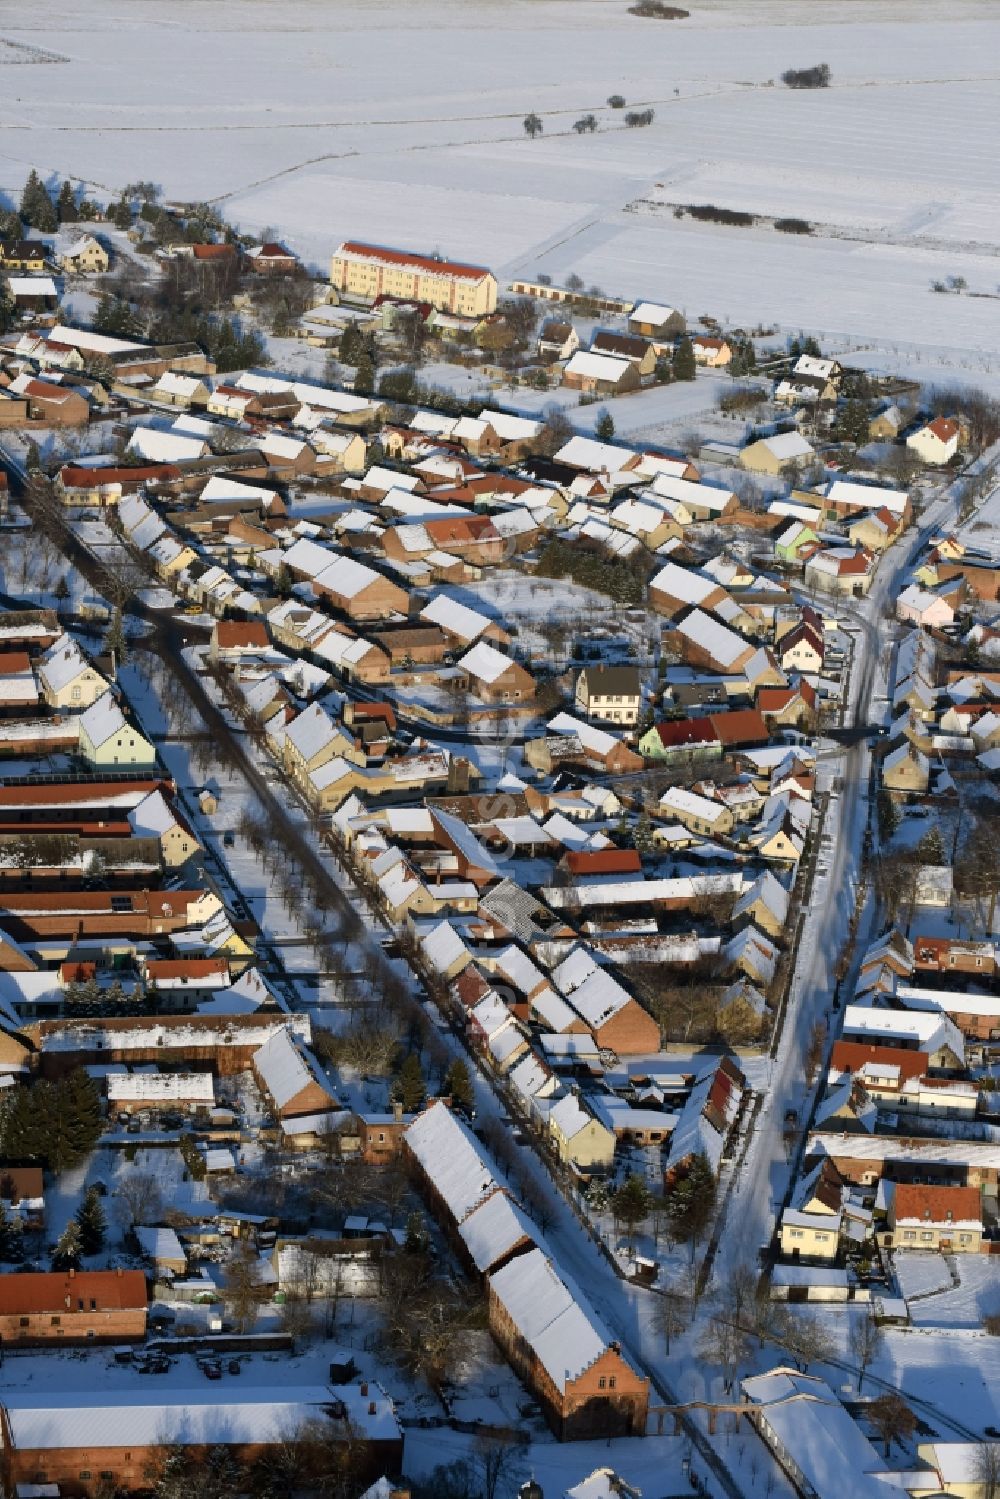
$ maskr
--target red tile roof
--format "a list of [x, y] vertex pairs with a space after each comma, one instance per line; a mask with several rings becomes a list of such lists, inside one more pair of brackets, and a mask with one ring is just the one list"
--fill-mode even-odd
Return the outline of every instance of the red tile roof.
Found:
[[266, 625], [261, 621], [218, 621], [214, 628], [216, 643], [220, 649], [268, 649], [270, 644]]
[[735, 746], [766, 742], [769, 736], [769, 731], [759, 710], [750, 708], [709, 715], [709, 720], [716, 735], [724, 746]]
[[927, 1053], [901, 1048], [847, 1040], [839, 1040], [834, 1043], [831, 1055], [831, 1067], [842, 1072], [856, 1073], [867, 1063], [899, 1067], [900, 1083], [925, 1075], [929, 1064], [929, 1057]]
[[91, 489], [95, 487], [122, 484], [138, 484], [178, 478], [181, 471], [173, 464], [154, 464], [133, 467], [103, 467], [98, 469], [67, 465], [60, 470], [59, 479], [65, 489]]
[[572, 873], [582, 875], [591, 874], [633, 873], [641, 871], [641, 859], [637, 850], [610, 850], [589, 851], [585, 850], [569, 851], [565, 856], [565, 865]]
[[942, 443], [946, 443], [959, 434], [960, 430], [959, 423], [953, 418], [941, 416], [934, 419], [927, 423], [927, 430], [933, 433]]
[[690, 718], [666, 721], [656, 724], [655, 728], [664, 748], [714, 744], [719, 742], [719, 738], [709, 718]]
[[454, 262], [356, 241], [348, 241], [341, 244], [338, 253], [360, 258], [380, 261], [386, 264], [407, 267], [436, 274], [464, 279], [480, 280], [490, 273], [486, 267]]
[[940, 1225], [963, 1222], [980, 1222], [982, 1218], [980, 1191], [977, 1187], [961, 1186], [934, 1186], [899, 1183], [895, 1185], [894, 1220], [916, 1220]]
[[50, 1272], [32, 1272], [0, 1276], [0, 1315], [57, 1314], [61, 1312], [80, 1310], [80, 1302], [87, 1311], [92, 1300], [96, 1302], [96, 1311], [145, 1309], [148, 1305], [145, 1276], [138, 1270]]

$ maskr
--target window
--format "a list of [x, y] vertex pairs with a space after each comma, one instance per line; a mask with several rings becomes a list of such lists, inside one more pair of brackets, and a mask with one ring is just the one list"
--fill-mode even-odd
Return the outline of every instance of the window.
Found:
[[610, 1389], [616, 1389], [616, 1376], [610, 1376], [608, 1381], [608, 1385]]
[[607, 1385], [606, 1377], [602, 1376], [599, 1379], [599, 1389], [605, 1389]]
[[79, 1470], [79, 1479], [83, 1481], [90, 1480], [92, 1475], [90, 1470]]
[[30, 1324], [30, 1320], [27, 1316], [23, 1316], [19, 1318], [19, 1327], [28, 1327]]
[[99, 1475], [102, 1480], [114, 1480], [114, 1474], [112, 1470], [101, 1470]]
[[915, 1240], [916, 1236], [915, 1231], [907, 1230], [903, 1234], [903, 1239], [909, 1241]]
[[71, 700], [74, 702], [79, 702], [82, 696], [82, 692], [80, 686], [74, 686], [71, 690]]
[[51, 1326], [61, 1326], [61, 1317], [57, 1315], [51, 1316]]
[[921, 1242], [932, 1242], [934, 1238], [934, 1233], [927, 1231], [920, 1234]]

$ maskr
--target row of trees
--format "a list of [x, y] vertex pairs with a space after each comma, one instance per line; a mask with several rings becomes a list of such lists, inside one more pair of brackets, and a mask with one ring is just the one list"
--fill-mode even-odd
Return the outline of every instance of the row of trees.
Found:
[[577, 583], [609, 597], [618, 603], [636, 607], [643, 601], [646, 581], [644, 574], [627, 561], [612, 558], [601, 552], [565, 542], [557, 538], [549, 543], [541, 554], [536, 571], [538, 576], [550, 578], [571, 578]]
[[12, 1089], [0, 1107], [0, 1154], [9, 1161], [39, 1164], [57, 1174], [78, 1164], [93, 1150], [101, 1134], [102, 1124], [100, 1101], [93, 1080], [81, 1069], [75, 1069], [59, 1081], [40, 1080], [30, 1087]]
[[[640, 128], [650, 125], [654, 118], [654, 111], [651, 107], [646, 109], [628, 111], [625, 115], [625, 128]], [[536, 112], [532, 112], [523, 118], [523, 130], [530, 139], [534, 139], [544, 132], [544, 122]], [[588, 113], [575, 121], [572, 128], [577, 134], [592, 133], [598, 129], [598, 122], [594, 113]], [[609, 98], [608, 103], [612, 108], [619, 109], [624, 107], [625, 99], [617, 94]]]
[[47, 187], [36, 170], [32, 167], [23, 190], [17, 215], [8, 211], [0, 216], [0, 239], [21, 239], [24, 224], [41, 233], [54, 233], [61, 223], [96, 219], [99, 215], [99, 208], [76, 191], [68, 180], [64, 180], [55, 195]]

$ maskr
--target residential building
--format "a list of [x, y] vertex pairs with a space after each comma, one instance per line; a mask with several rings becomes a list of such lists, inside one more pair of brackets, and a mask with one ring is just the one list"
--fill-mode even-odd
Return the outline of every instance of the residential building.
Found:
[[341, 296], [370, 303], [383, 296], [408, 301], [429, 303], [432, 307], [465, 317], [479, 317], [494, 313], [497, 301], [497, 281], [488, 269], [355, 241], [345, 241], [332, 255], [330, 281]]
[[549, 1137], [558, 1159], [582, 1172], [609, 1170], [614, 1162], [615, 1134], [583, 1106], [579, 1097], [574, 1093], [568, 1093], [551, 1106], [546, 1117]]
[[942, 1253], [979, 1253], [984, 1231], [980, 1189], [974, 1186], [933, 1186], [897, 1182], [892, 1190], [888, 1216], [893, 1246]]
[[608, 722], [630, 727], [638, 723], [641, 709], [641, 681], [638, 668], [620, 666], [616, 667], [585, 667], [578, 675], [575, 692], [575, 707], [582, 715], [601, 722]]
[[67, 248], [60, 257], [61, 268], [68, 273], [85, 274], [105, 274], [110, 268], [110, 257], [107, 251], [93, 235], [84, 234]]
[[107, 691], [82, 714], [79, 721], [80, 753], [92, 766], [105, 768], [120, 767], [153, 767], [156, 762], [156, 749], [135, 727], [126, 720], [119, 704], [110, 691]]
[[0, 1338], [4, 1348], [58, 1344], [121, 1343], [140, 1340], [145, 1337], [148, 1301], [145, 1278], [138, 1270], [118, 1270], [100, 1271], [34, 1272], [0, 1276]]
[[906, 446], [926, 464], [936, 466], [947, 464], [957, 453], [961, 437], [961, 427], [959, 421], [952, 417], [940, 416], [924, 424], [906, 438]]

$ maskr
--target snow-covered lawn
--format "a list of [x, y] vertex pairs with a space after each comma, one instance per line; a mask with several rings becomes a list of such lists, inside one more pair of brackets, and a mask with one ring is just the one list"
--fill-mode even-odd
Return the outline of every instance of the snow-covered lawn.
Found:
[[[988, 368], [1000, 329], [995, 250], [1000, 220], [1000, 166], [981, 122], [996, 113], [1000, 85], [994, 75], [1000, 28], [994, 8], [963, 0], [935, 10], [911, 0], [817, 7], [802, 0], [769, 0], [749, 8], [735, 0], [701, 0], [686, 21], [667, 23], [631, 17], [617, 0], [498, 0], [390, 1], [373, 27], [370, 8], [353, 0], [209, 0], [195, 8], [159, 7], [150, 0], [103, 12], [85, 0], [69, 0], [10, 27], [7, 39], [55, 54], [52, 60], [11, 68], [0, 112], [8, 144], [2, 189], [15, 194], [31, 164], [89, 182], [106, 196], [138, 177], [157, 180], [168, 197], [218, 199], [246, 231], [271, 227], [320, 267], [342, 237], [370, 238], [487, 262], [502, 273], [572, 272], [622, 295], [666, 297], [695, 317], [705, 310], [752, 326], [756, 321], [934, 345]], [[812, 237], [678, 221], [671, 205], [698, 201], [808, 218], [818, 226]], [[791, 92], [776, 82], [785, 68], [823, 60], [832, 68], [832, 88]], [[631, 131], [605, 101], [615, 91], [656, 111], [650, 128]], [[961, 274], [982, 298], [934, 295], [930, 282]], [[545, 134], [528, 141], [521, 120], [531, 110], [541, 114]], [[598, 132], [577, 136], [572, 123], [592, 111]], [[110, 67], [117, 83], [110, 98], [103, 77]]]
[[944, 1257], [935, 1253], [927, 1253], [900, 1251], [895, 1255], [894, 1264], [901, 1294], [908, 1303], [915, 1297], [921, 1297], [952, 1288], [952, 1277]]

